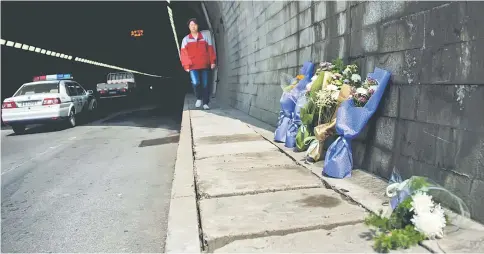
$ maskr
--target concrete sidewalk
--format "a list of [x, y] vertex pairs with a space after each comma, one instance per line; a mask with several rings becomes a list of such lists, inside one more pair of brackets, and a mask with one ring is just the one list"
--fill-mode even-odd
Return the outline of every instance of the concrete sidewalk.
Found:
[[[210, 111], [190, 110], [193, 143], [195, 175], [198, 192], [202, 239], [206, 252], [374, 252], [368, 239], [369, 229], [362, 223], [367, 213], [365, 209], [324, 185], [321, 180], [310, 171], [300, 165], [257, 132], [249, 124], [238, 119], [241, 112], [213, 103]], [[424, 248], [418, 247], [411, 251], [426, 252]], [[194, 100], [188, 100], [189, 107], [194, 104]]]
[[[351, 179], [334, 179], [321, 176], [322, 163], [310, 165], [302, 163], [304, 153], [295, 153], [280, 144], [272, 142], [274, 128], [235, 109], [213, 102], [209, 111], [194, 109], [195, 99], [189, 95], [185, 99], [181, 136], [172, 194], [166, 252], [299, 252], [373, 252], [370, 230], [362, 223], [369, 211], [387, 210], [385, 193], [386, 181], [360, 170], [354, 170]], [[472, 231], [446, 236], [443, 242], [427, 241], [408, 250], [396, 251], [418, 253], [431, 252], [482, 252], [480, 245], [484, 231]], [[477, 223], [476, 230], [484, 230]], [[198, 226], [193, 225], [198, 219]]]

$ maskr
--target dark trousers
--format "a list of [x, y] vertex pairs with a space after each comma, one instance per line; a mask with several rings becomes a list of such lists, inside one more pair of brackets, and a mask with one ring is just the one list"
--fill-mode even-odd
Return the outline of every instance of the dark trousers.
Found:
[[190, 73], [191, 80], [195, 95], [198, 101], [199, 100], [203, 100], [203, 104], [208, 104], [210, 99], [210, 93], [209, 89], [208, 80], [209, 70], [207, 69], [203, 69], [199, 70], [191, 70]]

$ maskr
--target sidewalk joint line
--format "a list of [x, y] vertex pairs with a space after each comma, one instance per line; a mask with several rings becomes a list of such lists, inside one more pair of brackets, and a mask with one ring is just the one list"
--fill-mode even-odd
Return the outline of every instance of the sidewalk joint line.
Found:
[[260, 190], [250, 191], [235, 193], [229, 193], [214, 195], [201, 194], [199, 199], [206, 200], [204, 199], [224, 198], [228, 197], [245, 196], [252, 196], [260, 194], [271, 193], [289, 191], [311, 189], [321, 188], [325, 187], [321, 184], [320, 186], [306, 186], [290, 187], [282, 189], [276, 189]]
[[364, 222], [364, 220], [356, 220], [352, 221], [349, 221], [324, 225], [317, 225], [302, 227], [269, 231], [258, 232], [256, 233], [227, 236], [220, 237], [210, 240], [209, 248], [206, 250], [208, 253], [212, 253], [216, 250], [221, 248], [233, 242], [240, 240], [247, 240], [260, 238], [274, 236], [284, 236], [297, 233], [318, 230], [332, 230], [339, 227], [359, 224]]

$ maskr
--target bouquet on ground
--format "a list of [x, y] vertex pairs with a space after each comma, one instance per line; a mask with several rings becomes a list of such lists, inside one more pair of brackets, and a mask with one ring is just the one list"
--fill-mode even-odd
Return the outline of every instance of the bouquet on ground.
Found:
[[341, 59], [337, 59], [332, 62], [324, 62], [320, 63], [319, 67], [316, 71], [315, 78], [308, 89], [309, 93], [309, 97], [307, 109], [310, 109], [311, 115], [313, 119], [312, 123], [314, 136], [310, 136], [306, 135], [304, 141], [304, 148], [309, 147], [306, 155], [307, 161], [312, 162], [318, 161], [321, 157], [322, 147], [321, 143], [325, 141], [327, 137], [334, 135], [331, 131], [332, 127], [328, 126], [335, 117], [336, 111], [340, 103], [348, 98], [350, 91], [349, 86], [343, 83], [344, 77], [341, 73], [344, 68], [343, 62]]
[[[430, 240], [444, 238], [444, 228], [451, 222], [458, 221], [458, 218], [469, 218], [469, 210], [462, 200], [447, 190], [426, 177], [414, 176], [402, 182], [400, 176], [394, 171], [392, 178], [397, 175], [398, 180], [387, 187], [387, 195], [391, 200], [388, 212], [384, 215], [382, 210], [379, 215], [372, 214], [365, 219], [365, 224], [376, 228], [376, 234], [374, 237], [374, 249], [380, 252], [385, 252], [402, 248], [406, 249], [426, 239]], [[460, 214], [453, 217], [449, 216], [452, 213], [444, 211], [438, 200]]]
[[292, 97], [296, 104], [294, 110], [293, 118], [289, 127], [287, 130], [286, 136], [285, 147], [289, 148], [293, 148], [297, 150], [297, 142], [296, 138], [301, 125], [302, 125], [301, 112], [301, 108], [303, 108], [307, 102], [306, 94], [307, 92], [307, 85], [312, 82], [312, 78], [314, 73], [314, 64], [308, 61], [304, 63], [300, 71], [302, 79], [298, 83], [290, 92]]
[[304, 95], [304, 98], [306, 102], [305, 105], [301, 107], [300, 112], [301, 124], [299, 127], [296, 137], [296, 147], [295, 151], [299, 152], [306, 151], [310, 145], [304, 142], [304, 140], [308, 137], [312, 135], [312, 131], [311, 131], [313, 119], [314, 118], [313, 111], [314, 103], [309, 102], [307, 97], [308, 96]]
[[324, 98], [326, 104], [319, 111], [321, 117], [319, 120], [317, 125], [314, 130], [316, 138], [321, 141], [325, 141], [329, 137], [335, 135], [336, 115], [336, 111], [341, 103], [349, 98], [353, 87], [360, 86], [361, 78], [358, 72], [358, 68], [356, 64], [348, 65], [343, 69], [342, 66], [342, 59], [336, 59], [332, 65], [333, 67], [333, 71], [339, 71], [344, 69], [340, 72], [331, 72], [328, 84], [322, 87], [322, 93], [318, 94], [320, 98], [318, 99]]
[[363, 107], [359, 107], [355, 106], [353, 100], [345, 100], [339, 105], [336, 116], [335, 133], [336, 131], [337, 136], [336, 140], [328, 147], [324, 161], [323, 174], [335, 178], [341, 178], [350, 177], [353, 166], [353, 157], [351, 145], [351, 141], [359, 135], [371, 117], [376, 111], [381, 98], [391, 76], [391, 73], [385, 70], [379, 68], [375, 68], [374, 72], [369, 73], [368, 77], [377, 80], [378, 86], [373, 94]]
[[280, 77], [280, 85], [282, 90], [282, 94], [280, 100], [280, 111], [276, 130], [274, 133], [274, 140], [277, 142], [285, 142], [287, 129], [289, 128], [290, 122], [293, 116], [294, 111], [295, 107], [295, 102], [290, 94], [292, 90], [299, 81], [298, 77], [294, 77], [286, 73], [282, 73]]
[[331, 63], [323, 62], [317, 68], [314, 75], [309, 82], [306, 87], [305, 104], [301, 106], [300, 113], [302, 123], [298, 130], [296, 138], [296, 150], [300, 152], [308, 150], [310, 147], [314, 148], [316, 144], [311, 145], [311, 139], [308, 140], [308, 137], [312, 137], [313, 133], [315, 118], [317, 111], [315, 103], [317, 99], [317, 92], [320, 91], [327, 77], [325, 77], [325, 72], [330, 70], [334, 67]]

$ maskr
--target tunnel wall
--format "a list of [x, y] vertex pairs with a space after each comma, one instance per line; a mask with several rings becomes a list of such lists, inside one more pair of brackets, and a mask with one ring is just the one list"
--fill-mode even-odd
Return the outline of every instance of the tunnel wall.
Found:
[[392, 82], [387, 90], [379, 110], [366, 130], [353, 145], [355, 168], [361, 168], [388, 179], [395, 165], [406, 178], [412, 175], [429, 176], [462, 198], [469, 206], [474, 218], [484, 222], [484, 202], [484, 112], [484, 31], [482, 31], [484, 2], [375, 2], [271, 1], [261, 2], [226, 1], [222, 2], [205, 2], [216, 38], [219, 61], [219, 81], [216, 94], [217, 98], [271, 125], [276, 125], [279, 109], [279, 101], [282, 91], [279, 85], [279, 73], [295, 74], [305, 60], [317, 62], [342, 57], [346, 63], [357, 61], [364, 76], [376, 66], [392, 71]]

